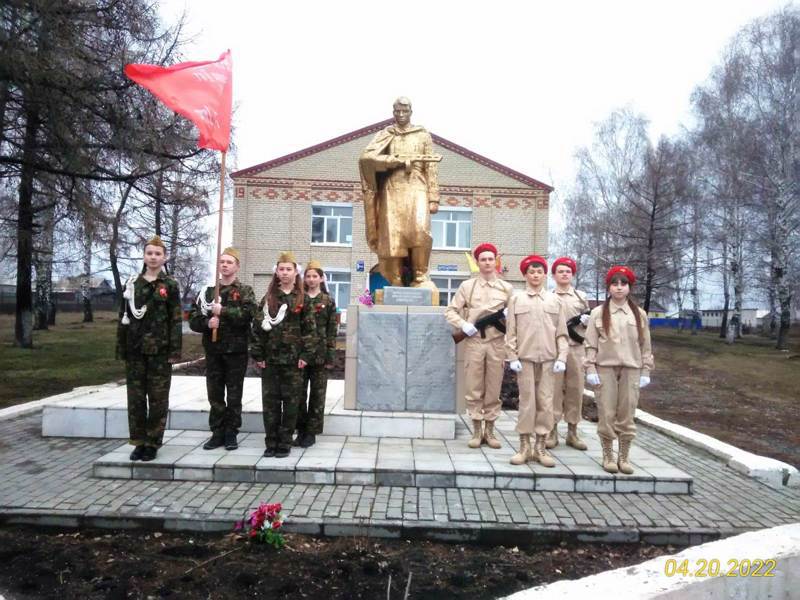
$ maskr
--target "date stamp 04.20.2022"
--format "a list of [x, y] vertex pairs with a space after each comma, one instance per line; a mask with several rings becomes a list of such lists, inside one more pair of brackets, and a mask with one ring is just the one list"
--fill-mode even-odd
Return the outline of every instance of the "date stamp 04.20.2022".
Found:
[[664, 566], [664, 572], [667, 577], [679, 576], [700, 578], [721, 576], [730, 577], [775, 577], [773, 572], [777, 565], [776, 559], [729, 559], [722, 561], [716, 558], [708, 559], [701, 559], [692, 560], [686, 559], [682, 560], [668, 559]]

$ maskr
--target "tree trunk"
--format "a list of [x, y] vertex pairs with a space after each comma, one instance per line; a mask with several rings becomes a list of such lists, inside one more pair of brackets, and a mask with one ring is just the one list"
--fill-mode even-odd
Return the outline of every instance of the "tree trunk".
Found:
[[155, 229], [155, 235], [162, 236], [162, 203], [163, 205], [162, 195], [164, 175], [163, 167], [159, 173], [155, 189], [155, 221], [154, 225]]
[[728, 315], [730, 304], [730, 299], [728, 275], [728, 246], [726, 241], [723, 241], [722, 268], [723, 290], [723, 296], [724, 300], [723, 304], [722, 319], [720, 327], [719, 337], [725, 340], [727, 333]]
[[34, 330], [47, 330], [50, 323], [51, 314], [54, 304], [52, 294], [52, 274], [55, 219], [55, 205], [42, 210], [40, 214], [42, 222], [41, 232], [37, 237], [37, 247], [33, 257], [36, 274], [36, 297], [34, 313]]
[[698, 202], [695, 198], [692, 205], [693, 209], [692, 262], [692, 286], [691, 290], [692, 308], [692, 315], [690, 329], [692, 335], [697, 335], [700, 324], [700, 317], [701, 313], [699, 295], [699, 257], [700, 235], [700, 220], [698, 212]]
[[33, 184], [35, 172], [34, 163], [36, 156], [36, 139], [40, 123], [39, 107], [31, 100], [26, 111], [26, 122], [23, 146], [23, 164], [20, 177], [18, 210], [17, 241], [16, 301], [15, 312], [15, 345], [24, 348], [32, 348], [32, 289], [31, 285], [33, 241]]
[[86, 223], [83, 228], [84, 239], [83, 278], [81, 285], [81, 291], [84, 315], [83, 320], [84, 323], [93, 322], [93, 312], [91, 300], [91, 284], [92, 262], [92, 241], [93, 233], [91, 225]]
[[133, 183], [129, 183], [121, 196], [112, 224], [112, 234], [109, 246], [110, 266], [113, 277], [115, 289], [115, 307], [121, 307], [123, 300], [122, 295], [124, 291], [118, 264], [118, 257], [120, 237], [120, 227], [128, 198], [133, 187]]

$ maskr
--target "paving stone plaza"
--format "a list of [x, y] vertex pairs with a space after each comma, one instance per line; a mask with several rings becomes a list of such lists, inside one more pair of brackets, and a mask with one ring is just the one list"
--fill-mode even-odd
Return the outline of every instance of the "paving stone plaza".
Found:
[[[454, 439], [366, 436], [367, 430], [348, 435], [338, 432], [321, 436], [316, 446], [306, 450], [293, 449], [289, 459], [262, 458], [263, 436], [257, 431], [242, 434], [238, 452], [198, 450], [206, 433], [199, 427], [171, 429], [155, 463], [131, 465], [124, 436], [105, 426], [125, 387], [101, 386], [90, 393], [81, 390], [61, 396], [60, 403], [104, 411], [102, 436], [84, 437], [92, 434], [73, 429], [71, 436], [42, 436], [43, 411], [0, 419], [0, 505], [4, 521], [74, 526], [127, 527], [226, 531], [250, 508], [262, 502], [282, 502], [289, 530], [324, 535], [368, 535], [517, 544], [565, 540], [618, 541], [688, 544], [800, 520], [800, 488], [773, 488], [734, 471], [714, 456], [641, 425], [632, 456], [637, 473], [633, 476], [604, 474], [598, 463], [599, 451], [592, 423], [581, 425], [590, 450], [583, 454], [561, 445], [553, 451], [558, 463], [555, 469], [507, 464], [516, 442], [513, 412], [504, 413], [498, 427], [505, 447], [500, 450], [467, 450], [465, 440], [470, 435], [461, 418], [454, 421]], [[204, 398], [202, 378], [175, 376], [174, 409], [185, 411], [177, 420], [203, 417], [188, 417], [192, 394]], [[252, 405], [260, 382], [248, 379], [245, 400]], [[336, 409], [339, 382], [332, 382], [328, 413]], [[361, 413], [359, 427], [373, 415]], [[63, 415], [59, 419], [67, 429], [71, 420]]]

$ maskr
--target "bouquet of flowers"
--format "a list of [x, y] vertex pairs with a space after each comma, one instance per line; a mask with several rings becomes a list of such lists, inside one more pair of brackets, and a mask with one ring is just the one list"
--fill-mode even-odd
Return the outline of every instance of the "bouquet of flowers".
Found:
[[361, 304], [370, 307], [374, 305], [373, 299], [368, 288], [365, 288], [364, 292], [359, 296], [357, 297], [357, 301]]
[[253, 511], [249, 517], [240, 521], [236, 522], [234, 529], [252, 541], [269, 544], [278, 549], [282, 548], [286, 543], [282, 532], [283, 520], [280, 512], [282, 507], [280, 503], [267, 504], [262, 502], [257, 509]]

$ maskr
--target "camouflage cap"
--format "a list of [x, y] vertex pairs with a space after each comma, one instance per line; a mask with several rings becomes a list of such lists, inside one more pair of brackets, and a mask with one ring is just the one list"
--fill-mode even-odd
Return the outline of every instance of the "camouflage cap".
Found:
[[155, 235], [145, 243], [145, 247], [149, 245], [161, 247], [166, 252], [167, 249], [164, 243], [158, 235]]
[[226, 247], [222, 252], [223, 255], [228, 255], [234, 257], [237, 263], [241, 262], [240, 261], [240, 256], [239, 251], [232, 247]]

